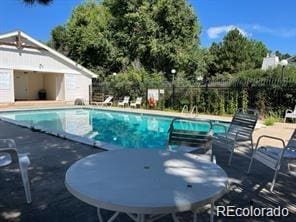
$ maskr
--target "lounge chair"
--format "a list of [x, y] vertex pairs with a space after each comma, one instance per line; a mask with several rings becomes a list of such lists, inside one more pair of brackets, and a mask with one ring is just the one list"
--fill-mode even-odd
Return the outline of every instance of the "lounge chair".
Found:
[[11, 139], [0, 139], [0, 168], [5, 167], [13, 163], [14, 161], [20, 169], [20, 171], [22, 180], [25, 191], [26, 199], [27, 203], [31, 203], [31, 198], [30, 185], [28, 175], [28, 167], [30, 163], [30, 161], [27, 155], [25, 154], [18, 154], [16, 147], [15, 141]]
[[259, 112], [257, 110], [253, 109], [249, 109], [245, 112], [240, 109], [235, 113], [235, 114], [229, 127], [227, 131], [227, 129], [224, 125], [215, 123], [214, 122], [213, 127], [219, 126], [224, 128], [225, 129], [225, 133], [216, 135], [213, 141], [217, 144], [221, 144], [220, 145], [219, 147], [224, 148], [228, 151], [230, 151], [230, 156], [228, 161], [228, 165], [231, 165], [231, 163], [234, 151], [239, 145], [241, 143], [250, 141], [251, 145], [251, 152], [253, 152], [253, 142], [252, 135], [256, 125], [259, 116]]
[[[212, 136], [213, 138], [212, 124], [210, 121], [206, 121], [193, 119], [180, 118], [176, 118], [170, 123], [168, 145], [167, 143], [168, 150], [172, 151], [185, 152], [205, 155], [209, 157], [208, 159], [213, 160], [212, 149]], [[199, 125], [205, 129], [202, 131], [195, 127]]]
[[131, 102], [130, 106], [131, 108], [135, 108], [139, 107], [140, 109], [142, 102], [142, 97], [137, 97], [137, 98], [135, 102]]
[[109, 106], [107, 105], [112, 106], [113, 103], [112, 102], [113, 96], [109, 96], [104, 100], [106, 101], [100, 102], [92, 102], [96, 105], [100, 105], [105, 106], [103, 105]]
[[284, 122], [285, 123], [287, 118], [289, 118], [293, 120], [294, 119], [296, 119], [296, 107], [295, 105], [294, 110], [287, 109], [285, 113]]
[[[275, 137], [264, 135], [263, 135], [258, 138], [256, 147], [251, 159], [248, 170], [249, 175], [254, 159], [262, 163], [266, 166], [270, 168], [275, 171], [270, 190], [272, 192], [280, 169], [283, 168], [283, 171], [285, 171], [293, 175], [295, 175], [295, 168], [294, 169], [290, 169], [291, 165], [295, 167], [296, 154], [296, 129], [295, 129], [287, 145], [285, 145], [285, 143], [283, 139]], [[263, 138], [275, 140], [277, 140], [281, 142], [283, 146], [282, 148], [269, 146], [259, 146], [260, 142]], [[286, 170], [283, 166], [287, 166]]]
[[123, 100], [124, 101], [118, 102], [118, 106], [120, 106], [125, 107], [125, 105], [129, 106], [129, 104], [130, 96], [125, 96]]

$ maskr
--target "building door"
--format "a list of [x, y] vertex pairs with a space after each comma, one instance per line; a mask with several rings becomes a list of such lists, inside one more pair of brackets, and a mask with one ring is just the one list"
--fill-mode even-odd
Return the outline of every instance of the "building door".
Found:
[[15, 100], [25, 100], [27, 99], [28, 87], [28, 78], [26, 74], [24, 73], [15, 73], [14, 78], [14, 82], [15, 96]]

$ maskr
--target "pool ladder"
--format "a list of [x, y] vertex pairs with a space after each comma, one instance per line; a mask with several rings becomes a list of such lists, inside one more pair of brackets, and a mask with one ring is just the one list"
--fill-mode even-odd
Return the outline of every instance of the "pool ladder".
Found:
[[[198, 112], [198, 108], [195, 104], [195, 106], [193, 106], [190, 112], [191, 117], [197, 117]], [[189, 113], [189, 107], [186, 105], [184, 105], [181, 112], [182, 114]]]
[[195, 104], [195, 106], [193, 106], [190, 113], [192, 117], [197, 117], [198, 113], [198, 108]]
[[189, 107], [186, 105], [184, 105], [182, 109], [181, 113], [186, 113], [184, 112], [189, 113]]

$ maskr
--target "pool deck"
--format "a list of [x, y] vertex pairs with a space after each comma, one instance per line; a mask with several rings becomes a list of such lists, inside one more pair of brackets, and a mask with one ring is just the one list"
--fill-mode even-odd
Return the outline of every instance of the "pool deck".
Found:
[[[19, 152], [29, 154], [31, 161], [29, 172], [33, 202], [29, 205], [25, 202], [24, 192], [20, 178], [19, 172], [15, 170], [15, 165], [0, 169], [0, 222], [58, 222], [63, 221], [76, 222], [94, 222], [98, 221], [95, 208], [86, 204], [72, 196], [66, 189], [64, 183], [64, 179], [66, 171], [74, 162], [88, 155], [99, 152], [109, 152], [74, 142], [24, 128], [0, 121], [0, 138], [12, 138], [16, 140], [17, 145]], [[227, 173], [230, 179], [230, 185], [229, 192], [215, 204], [218, 205], [230, 205], [238, 207], [247, 207], [252, 203], [254, 207], [287, 207], [290, 213], [290, 217], [266, 218], [225, 218], [219, 217], [214, 221], [296, 221], [296, 194], [295, 189], [296, 177], [280, 174], [275, 188], [274, 193], [270, 193], [269, 188], [273, 173], [272, 171], [258, 163], [255, 164], [251, 175], [247, 177], [246, 172], [249, 163], [249, 159], [238, 154], [234, 155], [232, 167], [227, 166], [228, 154], [217, 146], [214, 146], [214, 152], [217, 158], [217, 162]], [[266, 133], [275, 133], [276, 137], [291, 131], [295, 127], [291, 124], [284, 125], [280, 124], [273, 127], [261, 128], [265, 131], [256, 130], [257, 136]], [[184, 222], [192, 220], [192, 215], [187, 212], [178, 215], [180, 222]], [[199, 221], [209, 221], [209, 213], [207, 210], [200, 213], [199, 217]], [[116, 222], [132, 222], [126, 215], [120, 215]], [[171, 217], [167, 216], [158, 221], [163, 222], [168, 222], [172, 221]], [[109, 211], [103, 211], [103, 216], [111, 215]]]
[[[33, 202], [29, 206], [25, 201], [24, 191], [21, 182], [19, 173], [12, 164], [9, 168], [0, 168], [0, 221], [18, 222], [21, 221], [30, 222], [34, 221], [47, 222], [69, 221], [74, 222], [82, 221], [86, 222], [91, 221], [98, 221], [95, 208], [80, 201], [71, 195], [66, 189], [64, 183], [64, 179], [66, 171], [74, 162], [88, 155], [99, 152], [109, 152], [78, 143], [42, 133], [1, 121], [0, 122], [0, 139], [7, 138], [14, 138], [20, 153], [29, 153], [31, 164], [29, 170], [29, 174], [31, 185], [32, 198]], [[284, 218], [216, 218], [216, 221], [296, 221], [296, 193], [295, 189], [296, 177], [284, 174], [280, 174], [275, 189], [274, 193], [270, 193], [269, 186], [274, 172], [258, 163], [254, 164], [252, 173], [249, 177], [246, 173], [249, 162], [249, 159], [238, 154], [234, 155], [233, 163], [231, 167], [227, 166], [228, 154], [217, 145], [213, 147], [218, 163], [227, 173], [231, 182], [229, 193], [217, 202], [216, 205], [232, 205], [238, 207], [248, 207], [251, 201], [254, 207], [275, 207], [279, 206], [288, 208], [290, 213], [290, 217]], [[273, 126], [267, 127], [260, 127], [254, 131], [254, 141], [262, 134], [277, 136], [287, 140], [295, 128], [296, 124], [287, 124], [277, 123]], [[103, 109], [121, 111], [125, 111], [161, 115], [180, 116], [180, 113], [124, 108], [126, 109], [112, 108], [103, 108]], [[201, 118], [225, 121], [230, 121], [232, 117], [225, 117], [205, 115], [197, 115]], [[179, 218], [181, 222], [190, 221], [193, 216], [189, 213], [180, 213]], [[208, 221], [209, 212], [205, 211], [200, 214], [200, 221]], [[122, 215], [115, 221], [126, 222], [132, 221], [127, 216]], [[168, 222], [173, 220], [168, 216], [158, 221]], [[110, 212], [104, 210], [103, 215], [110, 215]], [[273, 142], [272, 145], [279, 145]]]

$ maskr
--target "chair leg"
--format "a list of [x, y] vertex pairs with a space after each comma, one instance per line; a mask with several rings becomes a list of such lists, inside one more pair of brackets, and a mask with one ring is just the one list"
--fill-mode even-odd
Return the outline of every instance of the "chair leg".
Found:
[[276, 180], [278, 176], [279, 169], [278, 168], [275, 172], [272, 183], [270, 191], [273, 192], [273, 191], [275, 184]]
[[212, 201], [211, 204], [211, 209], [210, 222], [214, 222], [214, 212], [215, 208], [214, 201]]
[[252, 135], [251, 137], [251, 147], [252, 153], [251, 153], [253, 156], [254, 149], [254, 145]]
[[27, 168], [26, 169], [22, 169], [21, 167], [20, 171], [21, 169], [21, 175], [24, 188], [26, 197], [26, 200], [28, 204], [32, 202], [30, 188], [30, 182], [29, 180]]
[[232, 165], [231, 164], [234, 151], [236, 145], [234, 144], [233, 144], [230, 155], [228, 162], [228, 166]]
[[215, 165], [216, 163], [216, 156], [214, 154], [212, 157], [212, 161]]
[[253, 158], [254, 160], [253, 156], [254, 155], [252, 155], [250, 163], [248, 169], [247, 174], [249, 174], [250, 173], [253, 162]]

